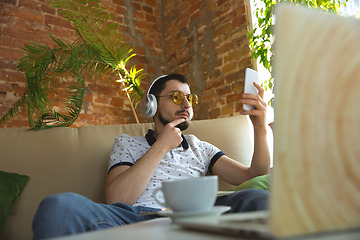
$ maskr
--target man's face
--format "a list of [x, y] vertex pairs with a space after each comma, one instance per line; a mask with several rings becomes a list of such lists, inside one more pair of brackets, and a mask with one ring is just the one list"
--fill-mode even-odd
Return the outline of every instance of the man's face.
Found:
[[159, 96], [165, 96], [157, 98], [158, 104], [158, 109], [156, 114], [161, 122], [164, 126], [170, 122], [176, 119], [182, 118], [186, 119], [186, 121], [176, 126], [182, 131], [188, 128], [189, 122], [188, 123], [191, 107], [186, 97], [184, 99], [183, 103], [176, 105], [172, 100], [171, 94], [176, 91], [181, 91], [185, 96], [191, 93], [188, 85], [177, 80], [170, 80], [165, 83], [165, 87]]

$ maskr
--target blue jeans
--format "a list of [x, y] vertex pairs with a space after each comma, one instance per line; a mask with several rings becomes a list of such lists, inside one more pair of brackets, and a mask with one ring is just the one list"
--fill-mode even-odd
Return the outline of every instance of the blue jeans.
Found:
[[[43, 239], [104, 229], [152, 219], [158, 217], [155, 215], [139, 215], [139, 212], [154, 212], [159, 211], [159, 209], [147, 207], [134, 207], [121, 203], [117, 203], [108, 205], [94, 202], [85, 197], [75, 193], [62, 193], [49, 196], [42, 201], [36, 214], [33, 221], [33, 228], [34, 234], [33, 239]], [[240, 212], [262, 210], [266, 210], [267, 206], [268, 192], [262, 190], [248, 189], [232, 193], [232, 194], [218, 198], [215, 205], [222, 205], [231, 206], [230, 212]]]

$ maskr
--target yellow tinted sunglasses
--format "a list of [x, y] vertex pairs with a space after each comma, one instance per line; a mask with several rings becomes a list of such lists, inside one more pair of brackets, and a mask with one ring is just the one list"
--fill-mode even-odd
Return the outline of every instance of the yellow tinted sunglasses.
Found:
[[177, 105], [179, 105], [183, 103], [185, 98], [186, 97], [191, 107], [193, 107], [197, 105], [198, 103], [198, 97], [197, 95], [192, 93], [193, 94], [184, 95], [184, 93], [182, 91], [178, 90], [176, 91], [174, 91], [171, 95], [157, 96], [158, 97], [163, 97], [170, 96], [172, 97], [172, 101]]

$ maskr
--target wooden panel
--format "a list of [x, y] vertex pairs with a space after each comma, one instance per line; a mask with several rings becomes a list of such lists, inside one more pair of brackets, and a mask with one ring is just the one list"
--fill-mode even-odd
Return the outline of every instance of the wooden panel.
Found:
[[313, 10], [287, 5], [283, 5], [277, 8], [276, 29], [275, 64], [274, 68], [275, 74], [274, 170], [271, 205], [271, 228], [275, 236], [293, 236], [360, 227], [360, 24], [358, 20], [323, 13]]

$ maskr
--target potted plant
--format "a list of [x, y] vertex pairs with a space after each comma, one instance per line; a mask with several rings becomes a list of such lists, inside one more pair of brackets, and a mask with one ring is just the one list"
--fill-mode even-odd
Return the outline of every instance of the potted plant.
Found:
[[[73, 24], [78, 37], [73, 43], [68, 44], [50, 35], [55, 44], [53, 48], [31, 41], [22, 48], [25, 56], [21, 58], [17, 68], [25, 73], [27, 80], [27, 87], [23, 95], [0, 120], [3, 124], [23, 110], [27, 111], [31, 130], [46, 128], [69, 126], [76, 120], [80, 113], [82, 107], [85, 89], [85, 74], [92, 76], [106, 75], [110, 78], [115, 75], [122, 84], [126, 95], [129, 100], [135, 119], [139, 123], [135, 110], [136, 106], [142, 97], [143, 92], [140, 88], [141, 79], [145, 76], [142, 69], [137, 69], [133, 65], [128, 71], [126, 66], [130, 58], [136, 56], [131, 47], [124, 43], [117, 22], [111, 22], [112, 15], [108, 13], [99, 0], [48, 0], [48, 5], [59, 9], [59, 13]], [[58, 89], [60, 85], [65, 85], [68, 95], [65, 105], [66, 113], [61, 113], [53, 108], [48, 98], [49, 93]]]

